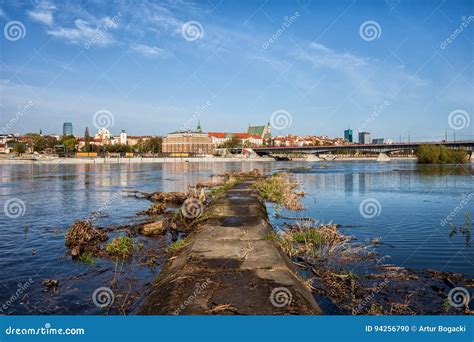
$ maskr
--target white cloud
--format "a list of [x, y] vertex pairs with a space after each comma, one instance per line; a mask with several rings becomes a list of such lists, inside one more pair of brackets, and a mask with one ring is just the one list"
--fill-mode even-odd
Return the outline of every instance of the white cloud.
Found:
[[159, 48], [154, 46], [150, 46], [142, 44], [136, 44], [130, 49], [135, 52], [143, 55], [143, 56], [151, 58], [156, 57], [163, 55], [163, 50]]
[[33, 20], [49, 26], [53, 25], [54, 19], [53, 13], [56, 9], [55, 5], [51, 2], [47, 1], [41, 1], [36, 4], [35, 10], [31, 10], [27, 11], [28, 16]]
[[314, 42], [309, 44], [309, 49], [298, 57], [299, 59], [308, 61], [315, 67], [324, 67], [334, 69], [353, 69], [366, 66], [368, 64], [368, 60], [364, 58], [358, 57], [348, 52], [344, 53], [337, 52], [321, 44], [315, 43]]
[[51, 26], [52, 25], [54, 20], [52, 12], [40, 11], [28, 11], [27, 13], [32, 20]]
[[101, 28], [96, 26], [95, 27], [88, 22], [84, 20], [80, 19], [76, 19], [74, 22], [75, 27], [70, 28], [60, 27], [56, 27], [47, 31], [47, 33], [53, 36], [53, 37], [65, 39], [71, 43], [83, 43], [93, 41], [96, 45], [104, 46], [112, 44], [114, 40], [107, 30]]

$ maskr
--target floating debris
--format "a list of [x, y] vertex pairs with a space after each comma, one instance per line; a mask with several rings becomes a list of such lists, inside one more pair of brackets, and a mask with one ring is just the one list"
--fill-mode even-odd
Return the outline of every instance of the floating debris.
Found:
[[73, 258], [79, 257], [83, 253], [87, 251], [93, 254], [100, 250], [99, 244], [107, 240], [108, 236], [107, 232], [102, 231], [93, 227], [90, 221], [79, 220], [74, 223], [68, 232], [66, 236], [66, 247], [70, 248], [70, 253]]
[[56, 279], [46, 279], [41, 282], [42, 286], [44, 286], [44, 290], [42, 291], [46, 292], [53, 291], [55, 294], [58, 290], [59, 285], [59, 281]]
[[163, 203], [152, 203], [150, 207], [146, 210], [142, 211], [136, 214], [138, 215], [157, 216], [161, 215], [165, 213], [167, 208], [165, 204]]

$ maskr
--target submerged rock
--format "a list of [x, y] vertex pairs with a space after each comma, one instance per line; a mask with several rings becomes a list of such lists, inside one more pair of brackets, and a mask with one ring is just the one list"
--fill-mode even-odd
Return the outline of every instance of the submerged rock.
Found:
[[143, 235], [148, 235], [146, 236], [153, 235], [158, 235], [162, 234], [165, 230], [165, 226], [163, 221], [156, 221], [158, 222], [148, 223], [141, 227], [141, 231]]
[[163, 202], [177, 204], [181, 205], [185, 200], [186, 200], [187, 196], [184, 192], [156, 192], [152, 194], [151, 195], [150, 200], [154, 202]]

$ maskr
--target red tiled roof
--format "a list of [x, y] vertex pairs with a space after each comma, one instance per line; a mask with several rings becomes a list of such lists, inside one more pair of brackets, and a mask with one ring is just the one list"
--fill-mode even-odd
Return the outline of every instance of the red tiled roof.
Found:
[[136, 139], [153, 138], [153, 136], [129, 136], [126, 138], [131, 139]]
[[225, 138], [226, 134], [227, 133], [219, 132], [208, 132], [208, 136], [210, 137], [221, 138]]
[[258, 135], [246, 133], [238, 133], [240, 132], [235, 133], [215, 132], [208, 132], [208, 136], [211, 137], [220, 138], [224, 138], [228, 136], [229, 135], [231, 135], [237, 138], [242, 139], [246, 139], [251, 138], [260, 139], [262, 138]]

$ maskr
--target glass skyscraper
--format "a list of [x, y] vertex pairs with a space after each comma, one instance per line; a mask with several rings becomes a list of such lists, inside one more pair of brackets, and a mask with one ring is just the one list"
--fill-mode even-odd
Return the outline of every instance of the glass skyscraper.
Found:
[[348, 129], [344, 131], [344, 140], [347, 142], [351, 142], [352, 144], [353, 140], [353, 133], [352, 129]]
[[65, 122], [63, 125], [63, 135], [67, 136], [68, 135], [73, 135], [73, 128], [72, 123], [68, 122]]

